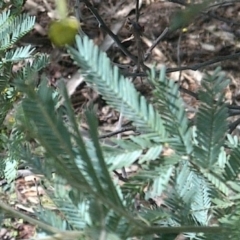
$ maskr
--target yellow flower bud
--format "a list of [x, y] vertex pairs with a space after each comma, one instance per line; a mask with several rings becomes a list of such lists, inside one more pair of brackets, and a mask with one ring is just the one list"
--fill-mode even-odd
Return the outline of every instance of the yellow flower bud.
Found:
[[51, 41], [54, 45], [58, 47], [62, 47], [67, 44], [70, 45], [74, 43], [75, 37], [78, 32], [78, 31], [81, 26], [80, 22], [75, 18], [73, 17], [69, 17], [56, 21], [52, 21], [50, 24], [48, 31], [48, 36]]

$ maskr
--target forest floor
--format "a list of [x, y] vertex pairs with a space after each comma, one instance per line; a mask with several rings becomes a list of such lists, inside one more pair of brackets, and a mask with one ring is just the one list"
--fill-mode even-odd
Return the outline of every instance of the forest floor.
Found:
[[[136, 11], [136, 1], [130, 0], [95, 0], [89, 1], [99, 14], [105, 25], [99, 28], [99, 22], [84, 3], [76, 5], [74, 0], [69, 0], [69, 9], [73, 15], [77, 14], [83, 24], [82, 29], [101, 49], [107, 53], [112, 62], [118, 66], [126, 77], [134, 76], [133, 81], [138, 91], [147, 98], [151, 95], [151, 89], [146, 78], [141, 76], [145, 73], [130, 57], [125, 55], [117, 43], [106, 32], [110, 29], [121, 42], [121, 46], [133, 55], [142, 58], [147, 52], [151, 53], [143, 63], [149, 67], [155, 65], [159, 69], [164, 65], [167, 69], [169, 78], [180, 83], [185, 89], [196, 92], [200, 85], [205, 73], [213, 71], [219, 65], [231, 82], [226, 93], [226, 100], [231, 103], [240, 99], [239, 89], [240, 81], [239, 71], [240, 61], [237, 57], [240, 47], [240, 13], [240, 2], [223, 2], [213, 5], [191, 20], [190, 25], [185, 28], [169, 33], [168, 29], [175, 12], [184, 8], [185, 1], [154, 1], [146, 0], [139, 1], [139, 9]], [[65, 79], [76, 114], [81, 114], [86, 106], [93, 103], [99, 119], [99, 129], [100, 135], [110, 133], [119, 129], [119, 114], [111, 109], [97, 93], [87, 87], [79, 75], [77, 68], [63, 48], [57, 60], [53, 57], [56, 52], [47, 37], [47, 29], [53, 15], [54, 0], [27, 0], [24, 7], [23, 11], [36, 17], [35, 29], [21, 40], [20, 45], [31, 44], [40, 52], [50, 54], [52, 60], [49, 66], [45, 71], [49, 80], [49, 84], [55, 87], [59, 79]], [[44, 190], [40, 187], [36, 188], [38, 176], [30, 176], [17, 179], [15, 185], [15, 192], [12, 199], [17, 199], [17, 209], [32, 214], [31, 204], [39, 204], [38, 198]], [[12, 220], [11, 228], [7, 227], [0, 231], [0, 236], [9, 236], [4, 239], [29, 239], [34, 233], [34, 226]], [[188, 107], [195, 108], [198, 100], [182, 92], [182, 95]], [[162, 38], [152, 50], [151, 47], [162, 34]], [[128, 136], [133, 131], [127, 131], [122, 136]], [[141, 37], [136, 37], [135, 31], [139, 32]], [[180, 72], [176, 69], [185, 69]], [[17, 237], [12, 236], [13, 231]], [[88, 128], [83, 124], [82, 128]], [[123, 124], [128, 123], [125, 119]]]

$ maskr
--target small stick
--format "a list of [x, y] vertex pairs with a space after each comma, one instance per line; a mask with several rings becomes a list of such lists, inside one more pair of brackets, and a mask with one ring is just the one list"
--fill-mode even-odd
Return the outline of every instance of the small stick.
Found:
[[100, 139], [111, 137], [118, 134], [128, 131], [132, 131], [136, 130], [136, 128], [131, 126], [129, 127], [122, 128], [113, 132], [109, 133], [99, 136], [99, 140]]
[[152, 52], [153, 50], [159, 43], [167, 33], [168, 33], [169, 29], [167, 26], [162, 33], [160, 35], [153, 43], [151, 47], [147, 50], [144, 56], [144, 61], [146, 61]]
[[115, 34], [107, 27], [105, 23], [101, 17], [98, 13], [97, 11], [88, 0], [82, 0], [92, 13], [95, 17], [97, 20], [99, 24], [99, 28], [100, 26], [114, 41], [126, 56], [128, 56], [133, 62], [137, 64], [138, 61], [136, 57], [129, 52], [123, 45], [119, 39], [116, 34]]

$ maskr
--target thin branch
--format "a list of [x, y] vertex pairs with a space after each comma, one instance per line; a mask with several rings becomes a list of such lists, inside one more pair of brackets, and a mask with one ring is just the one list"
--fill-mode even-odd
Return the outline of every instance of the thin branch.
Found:
[[[80, 0], [75, 0], [74, 8], [75, 12], [75, 17], [79, 20], [80, 24], [82, 19], [83, 19], [82, 14], [80, 10], [80, 5], [83, 3], [80, 3]], [[82, 29], [81, 26], [78, 31], [78, 32], [80, 36], [84, 36], [85, 34]]]
[[195, 71], [199, 69], [213, 64], [216, 63], [231, 59], [235, 59], [239, 57], [240, 56], [240, 52], [238, 52], [238, 53], [226, 55], [227, 56], [219, 56], [217, 57], [202, 63], [194, 64], [193, 65], [173, 68], [169, 68], [165, 71], [168, 73], [177, 71], [186, 70], [193, 70]]
[[240, 106], [236, 105], [229, 105], [228, 107], [232, 109], [234, 109], [240, 111]]
[[229, 117], [237, 116], [240, 115], [240, 110], [238, 105], [238, 109], [234, 108], [232, 107], [234, 106], [229, 105], [228, 108], [228, 113]]
[[218, 16], [214, 13], [212, 11], [203, 13], [204, 14], [219, 21], [229, 24], [239, 26], [240, 24], [238, 21], [230, 20], [226, 18]]
[[172, 227], [166, 227], [152, 226], [148, 226], [140, 230], [138, 229], [134, 230], [132, 235], [136, 236], [140, 236], [144, 234], [147, 235], [147, 233], [151, 234], [154, 232], [155, 234], [172, 233], [192, 232], [197, 233], [216, 233], [225, 232], [228, 230], [230, 233], [232, 229], [224, 227], [206, 226], [190, 226]]
[[229, 133], [231, 134], [237, 127], [240, 123], [240, 118], [238, 118], [238, 119], [230, 124], [229, 125]]
[[[121, 111], [118, 122], [117, 127], [119, 130], [122, 126], [123, 118], [123, 115]], [[122, 167], [121, 171], [122, 169], [122, 177], [126, 179], [127, 179], [127, 173], [125, 169], [125, 167]], [[121, 139], [121, 133], [118, 133], [117, 136], [118, 139]]]
[[[112, 32], [107, 26], [101, 17], [98, 13], [97, 11], [88, 0], [82, 0], [92, 13], [94, 15], [98, 22], [100, 27], [111, 37], [121, 50], [126, 56], [127, 56], [136, 64], [138, 63], [138, 59], [127, 50], [123, 45], [117, 36], [117, 35]], [[143, 70], [146, 71], [150, 69], [147, 66], [143, 65]]]
[[142, 50], [143, 49], [142, 42], [142, 37], [141, 39], [142, 33], [142, 27], [137, 23], [139, 22], [135, 22], [129, 18], [128, 17], [128, 21], [129, 21], [131, 25], [131, 29], [134, 37], [134, 39], [136, 43], [138, 55], [137, 69], [137, 73], [138, 71], [139, 73], [140, 67], [140, 65], [143, 69], [144, 70], [145, 68]]
[[82, 18], [82, 15], [80, 11], [80, 0], [75, 0], [74, 4], [74, 8], [75, 16], [78, 20], [80, 22]]
[[[177, 62], [179, 69], [181, 66], [181, 59], [180, 55], [181, 51], [181, 47], [180, 44], [181, 46], [182, 33], [180, 33], [179, 36], [177, 46]], [[178, 83], [180, 87], [180, 83], [182, 72], [183, 71], [180, 71], [178, 79]]]
[[190, 4], [188, 3], [187, 3], [183, 0], [168, 0], [169, 2], [176, 3], [183, 6], [187, 6]]
[[119, 173], [115, 170], [113, 170], [113, 171], [118, 178], [120, 180], [124, 182], [127, 182], [128, 180], [128, 179], [123, 177], [121, 173]]
[[[166, 69], [166, 73], [176, 72], [178, 71], [187, 70], [191, 70], [195, 71], [204, 67], [209, 66], [216, 63], [231, 59], [235, 59], [240, 57], [240, 52], [238, 52], [238, 53], [226, 55], [227, 56], [219, 56], [217, 57], [202, 63], [199, 63], [188, 66], [177, 67], [173, 68], [168, 68]], [[148, 74], [144, 72], [136, 73], [123, 72], [123, 75], [126, 76], [140, 76], [144, 77], [148, 76]], [[160, 72], [161, 71], [157, 71], [156, 74], [159, 74]]]
[[159, 43], [164, 37], [167, 33], [168, 33], [169, 29], [167, 26], [162, 33], [160, 35], [153, 43], [151, 47], [147, 50], [144, 56], [144, 61], [146, 61], [152, 52], [153, 50]]
[[185, 93], [194, 98], [197, 100], [199, 100], [198, 95], [198, 94], [187, 89], [181, 86], [179, 86], [179, 90], [184, 93]]
[[141, 37], [142, 33], [138, 30], [141, 29], [138, 27], [141, 27], [138, 22], [139, 20], [140, 13], [139, 4], [139, 0], [136, 0], [136, 4], [135, 13], [136, 18], [135, 22], [134, 22], [129, 19], [132, 25], [133, 34], [136, 42], [137, 44], [138, 56], [138, 60], [137, 67], [136, 71], [139, 72], [140, 68], [140, 65], [143, 66], [143, 70], [145, 66], [143, 61], [142, 47], [141, 45], [142, 41]]
[[120, 133], [122, 133], [128, 131], [134, 131], [137, 129], [134, 127], [130, 126], [128, 127], [122, 128], [113, 132], [109, 133], [99, 136], [99, 140], [100, 139], [111, 137]]
[[139, 10], [139, 0], [136, 0], [136, 10], [135, 8], [136, 22], [140, 21], [139, 20], [140, 13]]

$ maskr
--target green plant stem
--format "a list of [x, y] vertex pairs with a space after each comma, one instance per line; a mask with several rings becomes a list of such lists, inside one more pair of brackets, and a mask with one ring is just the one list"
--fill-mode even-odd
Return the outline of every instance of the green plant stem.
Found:
[[149, 234], [153, 234], [153, 233], [157, 234], [178, 233], [190, 232], [195, 233], [222, 233], [227, 231], [228, 229], [223, 227], [219, 227], [201, 226], [182, 226], [178, 227], [146, 227], [140, 230], [138, 228], [138, 230], [136, 229], [132, 234], [132, 236], [141, 236]]
[[55, 0], [56, 8], [59, 15], [60, 19], [63, 19], [67, 17], [68, 10], [67, 9], [67, 4], [66, 0]]

